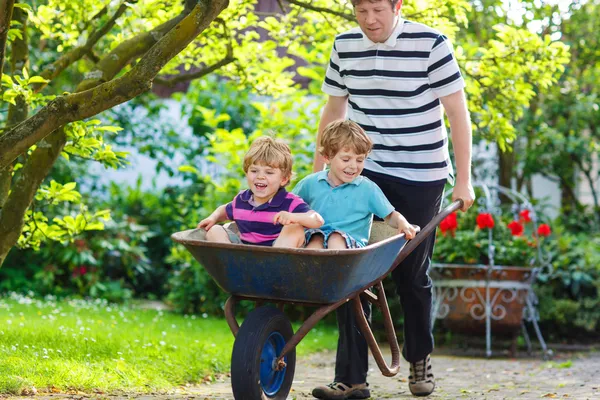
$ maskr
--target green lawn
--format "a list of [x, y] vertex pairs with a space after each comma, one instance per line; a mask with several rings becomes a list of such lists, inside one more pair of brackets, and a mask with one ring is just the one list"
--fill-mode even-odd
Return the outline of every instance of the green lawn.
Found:
[[[225, 320], [196, 315], [186, 316], [159, 311], [135, 309], [109, 304], [103, 300], [91, 301], [76, 300], [64, 301], [40, 300], [13, 295], [0, 299], [0, 393], [18, 394], [27, 393], [34, 387], [40, 392], [59, 391], [109, 392], [113, 391], [144, 392], [169, 390], [179, 385], [202, 381], [205, 377], [228, 371], [233, 339]], [[337, 334], [334, 329], [320, 324], [298, 346], [298, 355], [336, 347]]]

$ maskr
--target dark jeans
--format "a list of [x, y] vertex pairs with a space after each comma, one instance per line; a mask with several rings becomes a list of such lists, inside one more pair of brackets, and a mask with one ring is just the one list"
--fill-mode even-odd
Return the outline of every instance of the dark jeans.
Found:
[[[433, 349], [433, 336], [431, 330], [432, 283], [427, 273], [431, 264], [435, 235], [433, 234], [423, 242], [394, 270], [392, 274], [404, 313], [404, 334], [403, 357], [410, 362], [416, 362], [425, 358]], [[366, 382], [368, 367], [368, 345], [356, 323], [351, 301], [337, 309], [339, 334], [335, 374], [335, 381], [347, 384], [357, 384]], [[440, 210], [444, 189], [443, 183], [433, 186], [418, 186], [402, 184], [364, 171], [362, 173], [378, 185], [397, 211], [404, 215], [409, 222], [423, 228]], [[363, 311], [370, 322], [371, 308], [369, 301], [363, 301]]]

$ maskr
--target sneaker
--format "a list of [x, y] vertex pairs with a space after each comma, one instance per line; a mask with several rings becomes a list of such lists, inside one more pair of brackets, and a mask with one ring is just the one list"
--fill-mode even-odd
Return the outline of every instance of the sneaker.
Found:
[[368, 399], [370, 396], [370, 391], [367, 383], [350, 385], [338, 382], [334, 382], [326, 386], [320, 386], [312, 390], [312, 395], [318, 399], [331, 400], [356, 399]]
[[434, 391], [435, 385], [435, 380], [432, 371], [430, 356], [428, 355], [426, 359], [410, 364], [409, 388], [412, 394], [416, 396], [428, 396]]

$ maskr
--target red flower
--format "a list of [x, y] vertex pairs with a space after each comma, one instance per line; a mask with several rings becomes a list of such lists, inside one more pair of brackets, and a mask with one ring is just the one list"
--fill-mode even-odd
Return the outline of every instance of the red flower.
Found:
[[551, 228], [546, 224], [540, 224], [537, 231], [538, 235], [543, 236], [550, 236], [551, 232]]
[[524, 233], [524, 229], [523, 225], [519, 222], [515, 220], [510, 223], [506, 226], [510, 229], [513, 236], [520, 236]]
[[440, 224], [440, 230], [444, 233], [447, 231], [451, 231], [453, 234], [457, 227], [457, 212], [453, 212], [447, 216]]
[[86, 266], [81, 266], [79, 267], [75, 267], [75, 268], [72, 273], [72, 277], [76, 277], [85, 275], [86, 273], [87, 275], [88, 270]]
[[481, 213], [477, 216], [476, 221], [477, 224], [480, 229], [489, 228], [493, 228], [495, 224], [492, 215], [488, 213]]
[[523, 223], [527, 223], [531, 221], [530, 212], [530, 210], [526, 209], [525, 209], [519, 213], [520, 217], [520, 218]]

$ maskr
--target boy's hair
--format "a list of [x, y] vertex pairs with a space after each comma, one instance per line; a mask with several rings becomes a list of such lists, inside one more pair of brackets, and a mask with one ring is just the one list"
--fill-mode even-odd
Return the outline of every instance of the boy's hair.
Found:
[[371, 139], [357, 123], [349, 120], [339, 120], [329, 123], [324, 130], [319, 145], [319, 153], [325, 157], [332, 158], [340, 151], [346, 148], [353, 150], [357, 154], [367, 154], [371, 151], [373, 144]]
[[[355, 7], [357, 6], [364, 1], [367, 1], [365, 0], [351, 0], [352, 5]], [[399, 0], [388, 0], [391, 5], [393, 10], [395, 10], [395, 8]], [[367, 0], [371, 3], [377, 3], [381, 1], [386, 1], [384, 0]]]
[[254, 140], [244, 158], [243, 167], [244, 173], [247, 173], [249, 168], [253, 164], [264, 164], [274, 168], [281, 169], [283, 177], [291, 178], [293, 161], [291, 151], [288, 145], [281, 140], [273, 138], [269, 136], [263, 136]]

